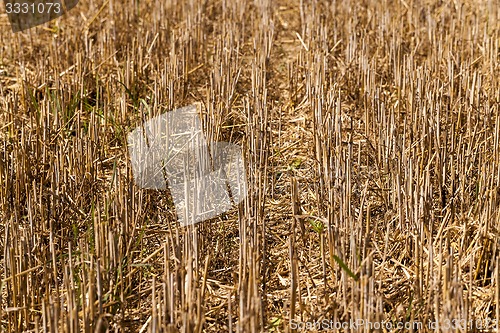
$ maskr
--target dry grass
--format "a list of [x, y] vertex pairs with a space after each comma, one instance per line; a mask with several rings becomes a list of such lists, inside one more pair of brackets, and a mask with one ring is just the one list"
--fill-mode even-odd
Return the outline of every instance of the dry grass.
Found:
[[[100, 1], [82, 2], [65, 17], [23, 33], [12, 34], [5, 15], [0, 16], [0, 249], [0, 332], [110, 332], [218, 332], [291, 331], [290, 321], [336, 320], [409, 321], [500, 319], [500, 79], [500, 10], [496, 0], [302, 1], [294, 6], [285, 1]], [[203, 103], [203, 122], [210, 140], [225, 140], [244, 146], [249, 195], [241, 206], [215, 219], [184, 228], [178, 225], [169, 191], [142, 190], [134, 186], [126, 144], [126, 134], [148, 118], [194, 102]]]

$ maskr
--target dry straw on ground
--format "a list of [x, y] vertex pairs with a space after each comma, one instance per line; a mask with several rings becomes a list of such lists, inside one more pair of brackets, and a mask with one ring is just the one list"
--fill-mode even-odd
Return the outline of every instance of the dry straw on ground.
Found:
[[[292, 4], [286, 1], [83, 1], [62, 19], [13, 35], [4, 14], [0, 14], [0, 206], [0, 332], [128, 332], [222, 332], [291, 331], [290, 321], [302, 322], [326, 319], [341, 322], [363, 318], [370, 322], [387, 321], [483, 320], [500, 318], [500, 259], [499, 255], [500, 189], [500, 11], [497, 0], [426, 0], [302, 1]], [[126, 134], [148, 118], [194, 102], [203, 103], [202, 120], [210, 140], [223, 140], [243, 145], [250, 193], [242, 205], [215, 219], [184, 228], [178, 226], [169, 191], [142, 190], [134, 186], [126, 144]], [[372, 331], [367, 326], [352, 331]]]

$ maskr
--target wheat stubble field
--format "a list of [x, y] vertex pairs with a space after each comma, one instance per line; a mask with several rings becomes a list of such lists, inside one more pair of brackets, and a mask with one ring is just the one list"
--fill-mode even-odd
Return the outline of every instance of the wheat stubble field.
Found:
[[[462, 324], [463, 332], [481, 330], [464, 324], [500, 319], [500, 4], [495, 0], [389, 0], [303, 1], [292, 3], [283, 0], [84, 1], [64, 17], [24, 32], [13, 34], [2, 6], [0, 21], [0, 332], [286, 332], [323, 320], [342, 323], [360, 319], [373, 323], [423, 323], [423, 327], [408, 325], [407, 331], [431, 331], [427, 324], [434, 322]], [[149, 118], [196, 102], [201, 104], [201, 119], [209, 140], [235, 142], [243, 147], [249, 194], [241, 205], [214, 219], [186, 227], [179, 226], [169, 191], [146, 190], [135, 187], [127, 147], [127, 134]], [[371, 332], [377, 329], [365, 325], [340, 331]]]

